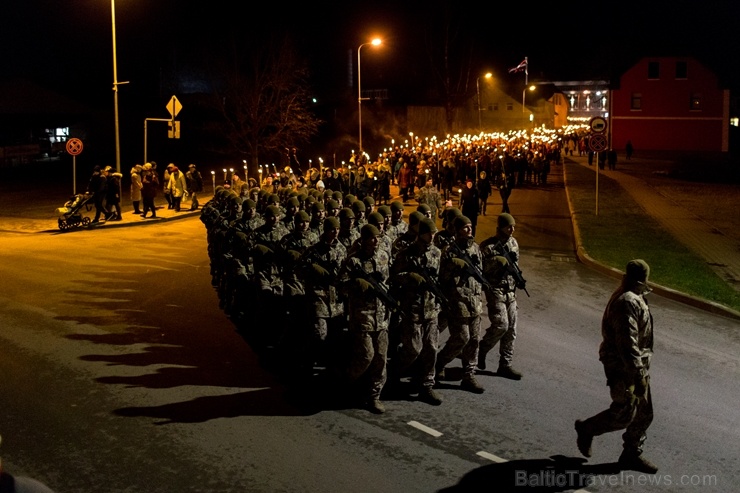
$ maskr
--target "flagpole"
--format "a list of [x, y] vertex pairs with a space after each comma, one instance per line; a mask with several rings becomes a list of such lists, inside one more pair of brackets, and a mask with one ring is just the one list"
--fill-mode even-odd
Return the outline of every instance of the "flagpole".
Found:
[[528, 85], [528, 57], [525, 57], [524, 62], [525, 80], [525, 84], [522, 99], [522, 111], [524, 114], [525, 110], [525, 107], [526, 89]]

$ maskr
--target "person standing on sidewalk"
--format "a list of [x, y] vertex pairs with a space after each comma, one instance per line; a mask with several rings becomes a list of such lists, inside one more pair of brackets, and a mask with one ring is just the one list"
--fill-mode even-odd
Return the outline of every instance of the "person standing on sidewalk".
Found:
[[92, 194], [96, 212], [95, 216], [92, 223], [98, 223], [101, 215], [106, 220], [110, 212], [106, 209], [104, 202], [106, 197], [107, 181], [104, 171], [96, 165], [89, 181], [87, 189], [87, 193]]
[[159, 187], [159, 181], [158, 176], [151, 163], [145, 163], [142, 170], [142, 196], [143, 206], [142, 217], [147, 218], [147, 213], [151, 211], [151, 217], [156, 219], [156, 209], [154, 201]]
[[191, 199], [191, 206], [190, 211], [194, 211], [198, 209], [199, 205], [197, 194], [203, 191], [203, 179], [201, 173], [196, 168], [195, 164], [189, 164], [189, 170], [186, 174], [187, 191]]
[[142, 168], [141, 164], [136, 164], [131, 170], [130, 196], [134, 209], [133, 213], [139, 215], [141, 214], [140, 205], [142, 197], [142, 182], [141, 178]]
[[602, 319], [602, 342], [599, 349], [599, 358], [603, 365], [612, 401], [609, 408], [585, 420], [576, 420], [577, 448], [586, 457], [590, 457], [593, 438], [606, 433], [626, 429], [623, 435], [623, 451], [617, 461], [622, 468], [652, 474], [659, 469], [642, 455], [647, 430], [653, 419], [653, 410], [649, 371], [653, 350], [653, 319], [645, 296], [650, 292], [647, 282], [650, 268], [642, 258], [628, 261], [622, 282], [610, 297]]
[[120, 208], [121, 192], [121, 182], [122, 174], [114, 171], [112, 167], [108, 166], [105, 169], [107, 183], [106, 196], [106, 206], [109, 212], [105, 220], [118, 221], [122, 220], [121, 207]]
[[496, 234], [482, 242], [480, 246], [483, 259], [483, 272], [493, 289], [485, 291], [489, 319], [491, 324], [481, 339], [477, 365], [479, 370], [486, 370], [486, 355], [500, 342], [500, 355], [497, 376], [514, 380], [521, 380], [522, 374], [512, 368], [513, 353], [517, 330], [518, 306], [516, 300], [517, 283], [508, 268], [508, 260], [503, 256], [507, 253], [514, 262], [519, 260], [519, 246], [513, 235], [515, 227], [515, 220], [509, 213], [503, 213], [498, 216]]
[[181, 206], [181, 202], [186, 192], [187, 186], [185, 175], [175, 166], [169, 168], [170, 174], [169, 182], [167, 188], [170, 193], [170, 199], [175, 212], [180, 212]]

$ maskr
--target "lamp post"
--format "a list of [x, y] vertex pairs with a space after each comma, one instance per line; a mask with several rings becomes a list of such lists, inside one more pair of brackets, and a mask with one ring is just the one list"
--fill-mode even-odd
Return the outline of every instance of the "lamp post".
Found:
[[112, 36], [113, 62], [113, 80], [114, 102], [115, 135], [116, 153], [116, 168], [117, 172], [121, 173], [120, 150], [119, 123], [118, 98], [118, 85], [128, 83], [124, 82], [119, 83], [117, 77], [117, 66], [116, 43], [115, 14], [115, 0], [111, 0]]
[[[481, 111], [480, 90], [479, 83], [480, 77], [477, 77], [476, 81], [477, 101], [478, 113], [479, 133], [482, 133], [482, 122]], [[492, 73], [488, 72], [483, 76], [487, 79], [492, 77]]]
[[359, 46], [357, 51], [358, 55], [357, 67], [358, 79], [358, 117], [359, 139], [359, 150], [361, 155], [363, 148], [362, 143], [362, 126], [361, 105], [362, 101], [361, 90], [361, 48], [366, 45], [371, 44], [377, 46], [381, 44], [381, 38], [376, 38], [369, 42], [364, 43]]
[[524, 90], [523, 88], [522, 105], [522, 111], [524, 114], [526, 110], [525, 108], [526, 94], [526, 90], [529, 89], [530, 91], [534, 91], [536, 87], [535, 85], [531, 85], [528, 87], [525, 86]]

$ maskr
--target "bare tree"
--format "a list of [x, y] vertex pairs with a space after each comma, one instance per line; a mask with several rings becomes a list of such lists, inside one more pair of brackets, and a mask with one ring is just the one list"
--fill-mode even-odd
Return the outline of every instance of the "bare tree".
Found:
[[219, 111], [222, 118], [221, 127], [223, 135], [234, 151], [247, 158], [250, 163], [258, 163], [261, 158], [275, 159], [278, 154], [284, 154], [285, 148], [302, 145], [317, 133], [320, 122], [309, 109], [308, 70], [304, 61], [299, 60], [289, 38], [277, 36], [267, 39], [263, 38], [259, 41], [242, 38], [233, 40], [230, 53], [218, 55], [211, 62], [215, 90], [211, 103]]
[[473, 53], [473, 41], [468, 31], [476, 24], [470, 14], [475, 11], [467, 6], [463, 8], [449, 0], [438, 0], [433, 7], [424, 9], [428, 12], [433, 13], [428, 20], [431, 28], [425, 30], [425, 41], [430, 63], [430, 67], [440, 91], [440, 98], [445, 110], [447, 130], [452, 131], [455, 118], [455, 110], [465, 105], [475, 90], [471, 84], [471, 64]]

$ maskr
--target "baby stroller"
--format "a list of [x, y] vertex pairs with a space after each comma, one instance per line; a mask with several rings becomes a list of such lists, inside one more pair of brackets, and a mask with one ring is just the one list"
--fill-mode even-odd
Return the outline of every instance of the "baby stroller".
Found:
[[58, 226], [60, 230], [64, 231], [74, 227], [88, 226], [92, 220], [88, 217], [83, 217], [80, 211], [85, 207], [88, 212], [92, 209], [91, 203], [93, 196], [90, 194], [78, 194], [73, 196], [65, 203], [63, 207], [57, 208], [55, 212], [59, 215], [58, 222]]

